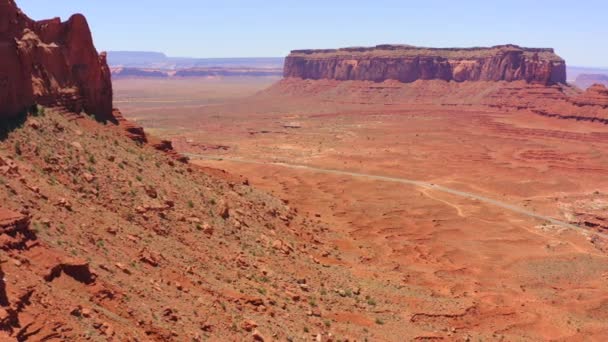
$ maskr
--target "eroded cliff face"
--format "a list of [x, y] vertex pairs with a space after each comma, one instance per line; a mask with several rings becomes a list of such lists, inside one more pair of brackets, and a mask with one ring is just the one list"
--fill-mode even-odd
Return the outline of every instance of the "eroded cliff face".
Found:
[[18, 114], [34, 104], [41, 104], [47, 106], [62, 106], [74, 112], [84, 111], [95, 116], [101, 120], [112, 120], [112, 92], [111, 77], [104, 53], [98, 54], [93, 44], [90, 29], [84, 16], [77, 14], [64, 23], [58, 18], [41, 21], [33, 21], [20, 11], [13, 0], [0, 0], [0, 117], [9, 117]]
[[555, 54], [553, 49], [535, 49], [523, 48], [513, 45], [506, 45], [486, 48], [448, 49], [422, 48], [408, 46], [383, 45], [370, 48], [349, 48], [334, 50], [295, 50], [286, 58], [284, 72], [285, 78], [355, 80], [381, 82], [387, 80], [396, 80], [407, 83], [419, 80], [440, 80], [461, 82], [468, 81], [516, 81], [523, 80], [530, 83], [551, 84], [566, 83], [566, 62]]

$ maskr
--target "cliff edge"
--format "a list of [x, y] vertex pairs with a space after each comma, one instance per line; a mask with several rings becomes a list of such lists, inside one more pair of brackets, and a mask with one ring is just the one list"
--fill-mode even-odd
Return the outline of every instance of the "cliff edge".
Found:
[[94, 47], [90, 30], [85, 17], [79, 14], [74, 15], [64, 23], [58, 18], [40, 21], [35, 21], [26, 16], [17, 6], [13, 0], [0, 0], [0, 118], [15, 116], [35, 104], [50, 106], [61, 106], [75, 112], [85, 111], [100, 120], [114, 120], [112, 114], [112, 88], [110, 71], [107, 64], [105, 53], [99, 54]]
[[332, 50], [295, 50], [285, 59], [284, 78], [355, 80], [381, 82], [387, 80], [395, 80], [406, 83], [422, 80], [440, 80], [460, 82], [469, 81], [523, 81], [548, 85], [566, 83], [566, 63], [551, 49], [525, 48], [514, 45], [504, 45], [485, 48], [424, 48], [405, 45], [381, 45], [371, 48], [347, 48]]

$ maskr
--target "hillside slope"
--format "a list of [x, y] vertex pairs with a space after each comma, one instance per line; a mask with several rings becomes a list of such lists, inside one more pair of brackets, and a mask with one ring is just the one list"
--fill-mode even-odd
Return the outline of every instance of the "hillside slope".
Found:
[[45, 114], [3, 127], [4, 137], [0, 144], [0, 247], [2, 251], [0, 293], [0, 339], [117, 340], [265, 340], [322, 336], [367, 336], [375, 340], [389, 338], [374, 331], [373, 323], [365, 329], [347, 322], [334, 322], [332, 313], [357, 312], [372, 323], [378, 312], [387, 312], [382, 303], [362, 298], [384, 298], [382, 286], [363, 288], [347, 270], [337, 267], [340, 257], [328, 242], [332, 237], [326, 228], [306, 218], [282, 201], [252, 188], [239, 178], [216, 172], [214, 177], [186, 164], [176, 163], [168, 156], [146, 145], [137, 145], [115, 126], [106, 126], [88, 118], [73, 120], [49, 110]]

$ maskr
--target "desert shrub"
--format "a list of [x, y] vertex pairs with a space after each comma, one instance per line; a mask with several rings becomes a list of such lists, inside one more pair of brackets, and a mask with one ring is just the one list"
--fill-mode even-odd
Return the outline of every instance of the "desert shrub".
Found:
[[33, 105], [30, 111], [32, 115], [36, 117], [41, 116], [41, 117], [45, 116], [46, 112], [45, 107], [44, 107], [40, 105]]
[[19, 141], [16, 141], [14, 145], [14, 150], [16, 155], [22, 155], [22, 152], [21, 145]]

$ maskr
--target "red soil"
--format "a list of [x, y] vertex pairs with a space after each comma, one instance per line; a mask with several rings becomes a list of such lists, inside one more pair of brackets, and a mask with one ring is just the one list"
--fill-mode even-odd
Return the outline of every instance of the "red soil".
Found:
[[[395, 340], [411, 338], [460, 338], [473, 337], [510, 340], [575, 339], [601, 340], [608, 332], [602, 313], [606, 302], [607, 248], [605, 223], [608, 204], [608, 153], [608, 126], [598, 121], [563, 120], [539, 115], [526, 103], [543, 109], [551, 100], [538, 101], [540, 94], [568, 104], [576, 94], [575, 90], [506, 84], [419, 82], [413, 84], [286, 80], [254, 97], [199, 112], [199, 119], [186, 119], [198, 129], [181, 131], [175, 145], [180, 151], [223, 160], [194, 160], [198, 164], [223, 169], [246, 176], [252, 185], [268, 190], [318, 218], [343, 237], [333, 241], [342, 255], [338, 264], [352, 270], [357, 279], [385, 282], [384, 300], [401, 308], [379, 318]], [[495, 199], [543, 215], [580, 226], [572, 229], [539, 220], [487, 203], [434, 190], [377, 179], [287, 167], [273, 162], [419, 180]], [[518, 109], [515, 96], [503, 97], [505, 104], [495, 101], [511, 90], [528, 94]], [[367, 327], [368, 321], [357, 318], [356, 313], [331, 316]], [[211, 143], [228, 147], [216, 150], [199, 147]], [[580, 110], [577, 115], [586, 116], [588, 111]]]

